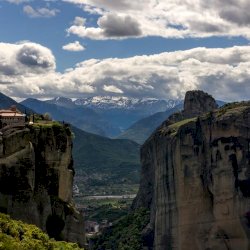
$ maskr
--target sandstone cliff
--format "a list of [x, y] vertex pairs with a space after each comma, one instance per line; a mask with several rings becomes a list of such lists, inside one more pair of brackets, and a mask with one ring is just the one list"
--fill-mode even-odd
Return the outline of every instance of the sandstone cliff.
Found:
[[[159, 127], [143, 146], [141, 151], [142, 175], [139, 193], [134, 201], [133, 208], [145, 207], [151, 210], [150, 222], [143, 232], [144, 239], [151, 239], [151, 242], [146, 241], [149, 250], [153, 245], [156, 250], [176, 249], [181, 250], [202, 250], [206, 249], [217, 250], [229, 249], [238, 250], [245, 250], [250, 249], [250, 103], [241, 103], [228, 105], [220, 109], [212, 111], [215, 107], [212, 100], [202, 100], [204, 94], [195, 92], [188, 93], [195, 98], [189, 102], [196, 102], [200, 98], [200, 102], [211, 104], [203, 107], [201, 111], [197, 110], [192, 114], [199, 113], [200, 117], [193, 117], [189, 111], [191, 103], [187, 103], [183, 112], [173, 116]], [[209, 112], [202, 115], [201, 112]]]
[[72, 187], [74, 174], [72, 156], [72, 146], [71, 133], [69, 128], [58, 124], [51, 125], [35, 125], [25, 129], [15, 129], [7, 131], [0, 136], [0, 212], [9, 213], [14, 219], [20, 219], [29, 223], [35, 224], [55, 239], [76, 242], [83, 246], [84, 235], [83, 218], [76, 210], [72, 202]]

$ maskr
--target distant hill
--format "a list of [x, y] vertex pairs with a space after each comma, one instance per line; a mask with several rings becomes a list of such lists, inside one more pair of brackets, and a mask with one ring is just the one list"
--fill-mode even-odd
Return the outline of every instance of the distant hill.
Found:
[[75, 139], [74, 140], [74, 146], [73, 150], [75, 163], [76, 167], [84, 165], [93, 169], [99, 168], [103, 170], [116, 168], [118, 165], [126, 163], [127, 164], [139, 164], [139, 150], [140, 146], [136, 143], [134, 141], [121, 139], [111, 139], [86, 132], [79, 129], [75, 127], [72, 127]]
[[[135, 123], [130, 127], [118, 136], [117, 139], [129, 139], [134, 141], [138, 143], [139, 144], [143, 144], [148, 137], [153, 133], [156, 128], [162, 124], [170, 115], [183, 109], [183, 104], [179, 104], [174, 107], [169, 109], [164, 112], [159, 112], [140, 120]], [[220, 108], [222, 106], [226, 103], [222, 101], [216, 101]]]
[[64, 121], [72, 124], [77, 127], [86, 131], [100, 135], [108, 135], [116, 130], [107, 120], [105, 120], [98, 114], [93, 110], [89, 108], [82, 107], [74, 105], [71, 106], [65, 105], [66, 106], [58, 105], [45, 101], [41, 101], [36, 99], [28, 98], [20, 103], [34, 110], [38, 113], [43, 114], [47, 112], [51, 115], [54, 120]]
[[178, 111], [182, 110], [183, 106], [184, 105], [180, 104], [164, 112], [159, 112], [138, 121], [132, 125], [132, 126], [116, 138], [121, 139], [129, 139], [134, 141], [138, 143], [139, 144], [143, 144], [144, 142], [158, 126], [160, 126], [162, 122], [163, 122], [172, 114]]
[[[76, 184], [80, 186], [84, 191], [88, 193], [88, 189], [93, 191], [96, 187], [98, 194], [101, 188], [103, 190], [117, 186], [119, 188], [114, 191], [119, 193], [119, 189], [122, 185], [139, 184], [139, 174], [140, 170], [139, 153], [140, 146], [136, 143], [129, 140], [111, 139], [85, 132], [75, 127], [71, 127], [75, 136], [73, 149], [74, 165], [77, 173], [76, 178]], [[109, 189], [108, 193], [113, 193], [113, 191]]]
[[0, 109], [5, 109], [9, 108], [13, 105], [15, 105], [17, 108], [19, 110], [24, 113], [25, 113], [26, 110], [27, 114], [34, 112], [29, 108], [17, 102], [11, 98], [1, 93], [0, 94]]

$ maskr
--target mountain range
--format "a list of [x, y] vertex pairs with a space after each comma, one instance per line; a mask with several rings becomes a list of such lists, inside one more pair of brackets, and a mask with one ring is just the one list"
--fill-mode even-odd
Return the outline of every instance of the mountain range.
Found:
[[47, 100], [46, 102], [55, 104], [60, 106], [71, 107], [75, 105], [82, 106], [98, 110], [98, 109], [103, 110], [107, 109], [109, 110], [114, 109], [137, 110], [141, 110], [147, 113], [154, 113], [155, 110], [162, 111], [168, 108], [172, 108], [181, 101], [179, 100], [161, 100], [154, 98], [131, 98], [123, 96], [119, 97], [111, 96], [95, 96], [93, 97], [74, 99], [62, 97], [56, 97], [50, 100]]
[[[87, 132], [111, 138], [132, 140], [142, 145], [144, 142], [158, 126], [172, 114], [183, 109], [183, 100], [160, 100], [153, 98], [144, 98], [140, 99], [136, 98], [104, 96], [96, 96], [93, 97], [77, 99], [73, 99], [62, 97], [57, 97], [49, 100], [43, 101], [29, 98], [20, 103], [34, 110], [39, 113], [50, 113], [53, 119], [68, 122], [78, 128]], [[221, 106], [225, 103], [221, 101], [216, 102]]]
[[115, 137], [119, 135], [132, 125], [134, 123], [141, 119], [151, 115], [157, 112], [165, 111], [172, 108], [182, 102], [179, 100], [161, 100], [150, 98], [137, 99], [135, 98], [122, 97], [96, 96], [96, 97], [77, 99], [73, 99], [62, 97], [57, 97], [50, 100], [43, 101], [29, 98], [20, 103], [40, 113], [49, 112], [53, 119], [69, 122], [75, 126], [88, 132], [109, 137]]
[[81, 107], [72, 104], [72, 106], [68, 105], [62, 106], [64, 105], [58, 105], [51, 103], [53, 102], [42, 101], [35, 99], [29, 98], [21, 102], [21, 104], [32, 109], [36, 112], [42, 114], [49, 113], [54, 120], [64, 121], [70, 123], [75, 126], [88, 132], [100, 135], [110, 135], [114, 132], [116, 134], [120, 132], [114, 127], [106, 120], [98, 114], [93, 110], [89, 108]]

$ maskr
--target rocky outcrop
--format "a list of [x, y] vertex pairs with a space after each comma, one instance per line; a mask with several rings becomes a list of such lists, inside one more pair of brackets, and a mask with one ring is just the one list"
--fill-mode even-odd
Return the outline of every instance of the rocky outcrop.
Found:
[[214, 98], [210, 95], [202, 91], [198, 90], [194, 91], [188, 91], [185, 96], [184, 105], [184, 109], [183, 113], [184, 113], [186, 117], [191, 117], [198, 116], [202, 114], [213, 110], [217, 108], [218, 108], [218, 106]]
[[84, 230], [83, 219], [79, 212], [76, 210], [72, 201], [72, 189], [74, 173], [72, 155], [72, 142], [70, 129], [66, 126], [58, 124], [45, 124], [40, 126], [36, 125], [23, 129], [11, 129], [3, 133], [0, 137], [0, 212], [9, 213], [13, 218], [22, 220], [36, 225], [46, 232], [52, 237], [56, 239], [77, 242], [82, 246], [84, 242]]
[[[206, 249], [217, 250], [229, 249], [236, 250], [240, 249], [245, 250], [249, 249], [250, 243], [250, 102], [227, 105], [217, 110], [211, 111], [213, 106], [205, 110], [211, 112], [198, 116], [177, 121], [168, 120], [151, 136], [143, 146], [141, 151], [142, 175], [139, 192], [133, 204], [133, 208], [145, 207], [150, 209], [151, 215], [149, 224], [142, 234], [155, 235], [146, 249], [151, 249], [150, 245], [159, 250], [177, 249], [182, 250], [202, 250]], [[188, 104], [185, 108], [190, 107]]]

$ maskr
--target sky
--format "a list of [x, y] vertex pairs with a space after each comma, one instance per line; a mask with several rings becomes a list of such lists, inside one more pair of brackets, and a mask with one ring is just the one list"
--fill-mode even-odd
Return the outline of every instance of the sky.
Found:
[[186, 90], [200, 89], [212, 94], [215, 98], [227, 101], [246, 100], [250, 99], [250, 11], [250, 0], [140, 0], [134, 1], [126, 0], [0, 0], [0, 92], [19, 100], [29, 97], [43, 99], [61, 96], [72, 98], [77, 98], [93, 96], [123, 96], [140, 98], [147, 97], [163, 99], [179, 99], [184, 97]]

